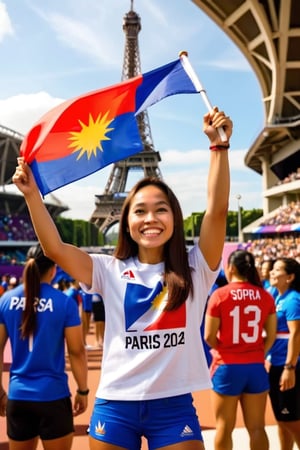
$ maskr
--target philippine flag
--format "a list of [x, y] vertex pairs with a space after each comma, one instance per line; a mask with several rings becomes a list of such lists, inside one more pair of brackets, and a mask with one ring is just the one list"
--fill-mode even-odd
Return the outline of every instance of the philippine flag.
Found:
[[184, 68], [180, 59], [166, 65], [107, 88], [88, 93], [76, 98], [64, 102], [51, 110], [38, 121], [25, 137], [21, 145], [21, 155], [31, 167], [40, 191], [44, 195], [72, 182], [91, 174], [112, 163], [126, 158], [141, 151], [143, 148], [137, 124], [136, 115], [168, 96], [183, 93], [194, 93], [198, 92]]

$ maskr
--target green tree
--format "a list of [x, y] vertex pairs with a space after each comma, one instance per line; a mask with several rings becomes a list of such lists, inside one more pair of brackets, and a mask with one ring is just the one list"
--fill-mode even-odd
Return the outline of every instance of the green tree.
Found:
[[66, 242], [71, 243], [77, 246], [99, 246], [104, 244], [104, 238], [102, 234], [95, 225], [88, 221], [80, 220], [74, 220], [62, 217], [58, 217], [55, 221], [59, 232], [62, 238]]
[[[195, 213], [190, 214], [192, 215], [184, 219], [184, 231], [186, 239], [189, 240], [195, 237], [197, 238], [199, 236], [200, 228], [204, 214], [204, 212], [200, 213], [199, 212]], [[227, 239], [238, 238], [238, 211], [228, 211], [226, 230]], [[247, 226], [259, 218], [263, 216], [263, 212], [261, 209], [245, 210], [241, 207], [241, 222], [242, 228]]]

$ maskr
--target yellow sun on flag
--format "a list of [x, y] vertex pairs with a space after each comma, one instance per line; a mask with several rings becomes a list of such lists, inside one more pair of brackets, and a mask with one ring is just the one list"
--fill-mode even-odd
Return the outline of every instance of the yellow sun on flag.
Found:
[[93, 153], [96, 157], [97, 150], [103, 151], [102, 145], [102, 141], [109, 140], [111, 139], [105, 135], [114, 128], [108, 128], [112, 120], [107, 120], [108, 112], [101, 117], [101, 114], [99, 114], [95, 121], [90, 113], [89, 116], [89, 121], [88, 125], [84, 124], [80, 119], [79, 122], [82, 128], [79, 132], [70, 132], [71, 137], [67, 138], [73, 142], [68, 146], [75, 149], [71, 153], [78, 152], [77, 160], [81, 158], [85, 154], [87, 154], [87, 158], [90, 159]]

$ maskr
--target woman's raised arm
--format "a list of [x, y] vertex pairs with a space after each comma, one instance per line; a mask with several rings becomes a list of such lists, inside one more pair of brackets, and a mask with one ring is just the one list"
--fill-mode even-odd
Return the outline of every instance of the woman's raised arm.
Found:
[[83, 282], [90, 286], [92, 282], [92, 260], [90, 256], [75, 246], [63, 242], [59, 234], [55, 224], [48, 211], [43, 201], [30, 168], [24, 161], [23, 157], [20, 157], [14, 174], [12, 178], [13, 182], [23, 194], [29, 211], [32, 223], [39, 241], [43, 249], [45, 255], [54, 261], [67, 273], [75, 279]]
[[[229, 117], [215, 107], [212, 111], [204, 116], [203, 130], [210, 140], [210, 161], [208, 177], [207, 198], [207, 205], [200, 231], [199, 242], [199, 246], [210, 268], [214, 270], [218, 267], [222, 254], [226, 233], [226, 226], [230, 186], [230, 180], [228, 154], [229, 142], [232, 132], [232, 122]], [[217, 130], [220, 126], [223, 128], [227, 137], [227, 142], [222, 141]]]

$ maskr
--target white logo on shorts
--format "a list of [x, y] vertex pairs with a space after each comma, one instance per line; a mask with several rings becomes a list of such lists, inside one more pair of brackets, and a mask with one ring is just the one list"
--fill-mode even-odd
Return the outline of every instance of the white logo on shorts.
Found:
[[179, 435], [182, 437], [186, 436], [190, 436], [194, 434], [193, 430], [187, 425], [186, 425], [183, 430], [181, 434]]

